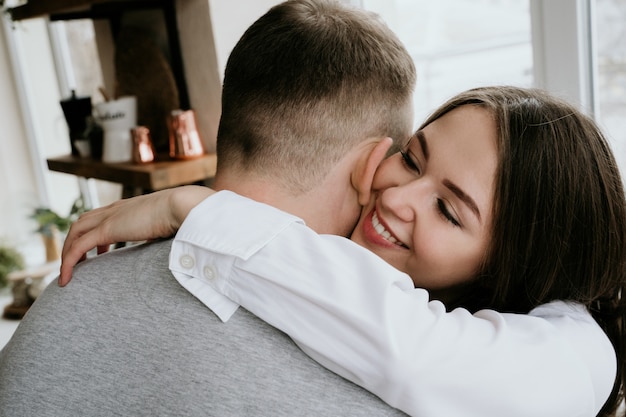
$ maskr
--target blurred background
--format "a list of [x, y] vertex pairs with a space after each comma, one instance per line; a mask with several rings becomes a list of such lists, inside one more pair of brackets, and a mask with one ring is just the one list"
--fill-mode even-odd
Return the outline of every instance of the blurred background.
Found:
[[[343, 0], [350, 3], [379, 13], [407, 46], [415, 60], [418, 71], [418, 84], [415, 96], [416, 126], [435, 107], [453, 94], [471, 87], [494, 84], [510, 84], [545, 88], [576, 103], [599, 122], [609, 137], [622, 168], [626, 173], [626, 0]], [[120, 185], [96, 180], [87, 180], [48, 170], [45, 159], [69, 153], [68, 129], [59, 103], [74, 91], [80, 96], [90, 96], [93, 103], [104, 100], [98, 88], [107, 84], [106, 52], [98, 35], [106, 23], [90, 14], [51, 18], [47, 14], [16, 20], [3, 12], [0, 35], [0, 239], [20, 249], [32, 266], [43, 262], [43, 252], [30, 214], [35, 207], [44, 205], [66, 216], [80, 193], [91, 193], [93, 206], [106, 204], [120, 197]], [[211, 83], [211, 91], [219, 93], [219, 82], [227, 54], [246, 27], [278, 0], [179, 0], [174, 2], [179, 13], [178, 23], [182, 52], [193, 50], [195, 55], [211, 54], [210, 66], [185, 59], [184, 63], [188, 90]], [[185, 9], [192, 6], [207, 11], [203, 32], [185, 36]], [[196, 74], [215, 73], [216, 77], [205, 82], [202, 76], [190, 80], [193, 70]], [[214, 120], [219, 118], [219, 109], [209, 108]], [[4, 7], [20, 6], [23, 2], [5, 2]], [[191, 99], [190, 106], [200, 109]]]

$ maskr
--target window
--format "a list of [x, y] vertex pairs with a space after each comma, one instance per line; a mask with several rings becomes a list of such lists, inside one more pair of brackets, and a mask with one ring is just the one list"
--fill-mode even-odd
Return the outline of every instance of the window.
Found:
[[427, 0], [354, 0], [350, 2], [379, 13], [406, 45], [416, 62], [418, 79], [415, 97], [416, 122], [422, 121], [432, 110], [450, 96], [468, 88], [490, 84], [510, 84], [526, 87], [534, 86], [541, 87], [580, 105], [585, 112], [595, 117], [609, 138], [619, 164], [626, 179], [626, 62], [626, 25], [626, 2], [618, 0], [441, 0], [436, 2]]
[[98, 89], [104, 85], [99, 57], [96, 45], [93, 21], [86, 19], [65, 21], [51, 22], [50, 29], [58, 63], [57, 68], [59, 75], [59, 81], [65, 94], [69, 95], [71, 90], [75, 90], [78, 95], [96, 97], [100, 94]]
[[533, 64], [529, 0], [441, 0], [437, 1], [423, 0], [361, 0], [362, 6], [379, 14], [398, 35], [415, 60], [418, 76], [415, 98], [416, 122], [420, 122], [435, 108], [453, 95], [466, 89], [483, 85], [508, 84], [529, 87], [533, 82]]
[[624, 176], [626, 179], [626, 44], [624, 40], [626, 36], [626, 2], [619, 0], [596, 0], [596, 28], [598, 92], [599, 109], [598, 114], [599, 123], [601, 124], [610, 140]]

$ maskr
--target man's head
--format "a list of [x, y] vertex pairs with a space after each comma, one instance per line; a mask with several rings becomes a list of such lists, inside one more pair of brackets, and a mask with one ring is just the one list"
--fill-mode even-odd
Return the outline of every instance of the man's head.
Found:
[[367, 139], [390, 137], [402, 140], [410, 135], [412, 127], [412, 95], [415, 82], [415, 67], [407, 51], [394, 34], [376, 15], [326, 0], [292, 0], [275, 6], [253, 24], [244, 34], [231, 53], [225, 71], [222, 101], [222, 113], [217, 141], [218, 163], [218, 179], [225, 173], [269, 179], [291, 195], [303, 194], [322, 182], [328, 173], [348, 152]]

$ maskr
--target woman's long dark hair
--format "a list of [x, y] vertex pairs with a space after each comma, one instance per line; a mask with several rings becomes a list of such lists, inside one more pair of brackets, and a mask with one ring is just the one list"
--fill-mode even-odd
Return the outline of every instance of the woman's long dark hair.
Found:
[[483, 308], [492, 308], [503, 312], [526, 313], [541, 304], [556, 300], [569, 300], [584, 304], [609, 337], [616, 351], [618, 372], [613, 391], [599, 415], [613, 416], [623, 396], [626, 379], [624, 364], [626, 356], [626, 336], [625, 332], [626, 308], [622, 293], [626, 280], [626, 202], [621, 176], [608, 142], [594, 122], [574, 107], [540, 90], [509, 87], [488, 87], [471, 90], [455, 97], [434, 113], [424, 124], [428, 124], [453, 109], [465, 105], [477, 105], [491, 111], [499, 130], [499, 166], [496, 174], [492, 239], [482, 270], [463, 297], [448, 307], [462, 306], [473, 311]]

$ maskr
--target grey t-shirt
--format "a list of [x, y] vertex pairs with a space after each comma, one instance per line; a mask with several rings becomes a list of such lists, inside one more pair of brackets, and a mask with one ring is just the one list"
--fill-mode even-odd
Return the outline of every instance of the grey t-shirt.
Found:
[[75, 270], [73, 279], [66, 288], [60, 289], [54, 281], [36, 301], [0, 355], [0, 416], [273, 416], [395, 416], [404, 414], [391, 408], [369, 393], [325, 369], [303, 354], [287, 336], [240, 308], [227, 323], [223, 323], [209, 310], [179, 285], [167, 268], [171, 241], [167, 240], [115, 251], [81, 263]]

